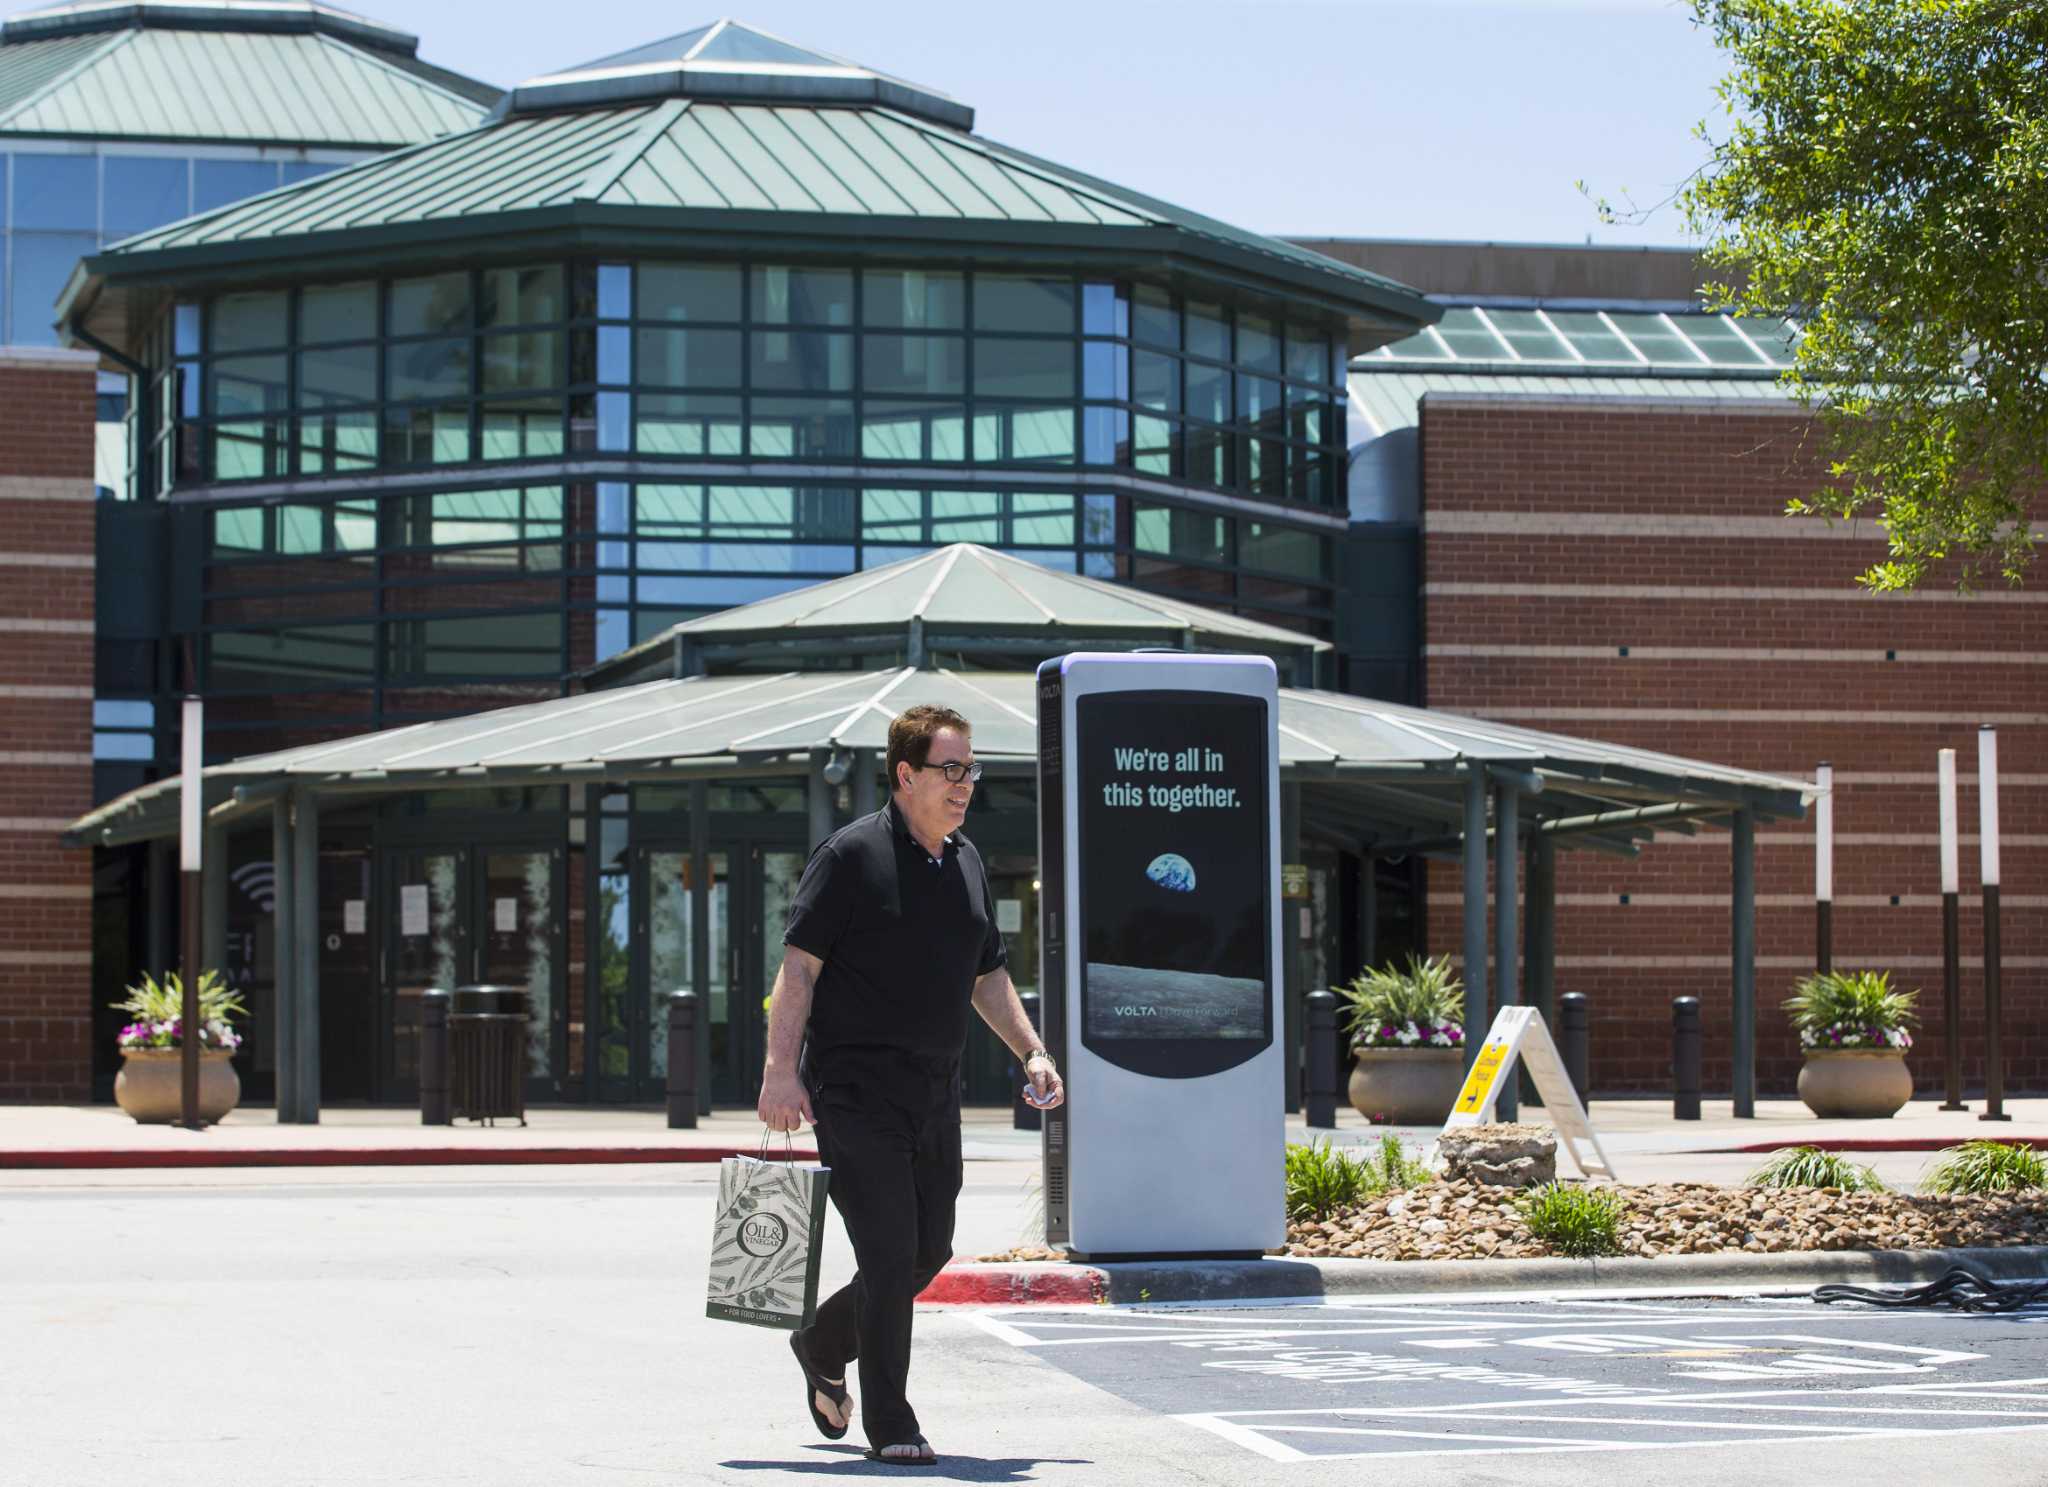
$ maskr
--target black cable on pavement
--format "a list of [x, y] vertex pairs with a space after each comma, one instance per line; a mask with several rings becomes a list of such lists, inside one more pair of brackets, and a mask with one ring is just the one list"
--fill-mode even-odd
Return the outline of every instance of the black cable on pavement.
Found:
[[1821, 1286], [1811, 1296], [1820, 1305], [1845, 1300], [1890, 1309], [1943, 1306], [1970, 1313], [2006, 1313], [2048, 1301], [2048, 1282], [2002, 1284], [1966, 1266], [1954, 1266], [1932, 1283], [1910, 1288], [1871, 1288], [1836, 1284]]

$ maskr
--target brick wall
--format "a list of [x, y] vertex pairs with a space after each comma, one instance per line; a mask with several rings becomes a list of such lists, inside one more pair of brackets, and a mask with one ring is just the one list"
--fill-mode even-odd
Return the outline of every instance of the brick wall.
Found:
[[[2006, 1088], [2048, 1091], [2048, 689], [2048, 592], [1997, 590], [1960, 598], [1944, 576], [1912, 596], [1869, 596], [1853, 579], [1885, 550], [1875, 529], [1783, 518], [1785, 501], [1822, 483], [1826, 458], [1804, 417], [1791, 407], [1558, 400], [1463, 394], [1426, 398], [1422, 418], [1425, 697], [1428, 706], [1802, 778], [1828, 760], [1836, 782], [1835, 966], [1891, 968], [1896, 982], [1921, 989], [1924, 1024], [1910, 1062], [1921, 1090], [1939, 1090], [1943, 1067], [1935, 750], [1957, 749], [1962, 850], [1963, 1046], [1966, 1083], [1981, 1085], [1982, 1013], [1976, 786], [1977, 725], [2000, 729]], [[1557, 988], [1593, 998], [1594, 1087], [1607, 1091], [1669, 1089], [1669, 1000], [1693, 994], [1703, 1002], [1707, 1088], [1726, 1091], [1730, 1075], [1730, 858], [1726, 830], [1708, 826], [1691, 838], [1663, 836], [1633, 861], [1576, 850], [1558, 854]], [[1810, 820], [1759, 822], [1757, 858], [1758, 1078], [1763, 1094], [1790, 1093], [1801, 1060], [1778, 1004], [1813, 963], [1813, 828]], [[1461, 905], [1456, 864], [1432, 864], [1428, 887], [1428, 946], [1457, 951]]]
[[59, 846], [57, 833], [92, 804], [92, 757], [95, 359], [88, 354], [0, 347], [0, 1007], [0, 1100], [81, 1100], [90, 1094], [92, 854]]

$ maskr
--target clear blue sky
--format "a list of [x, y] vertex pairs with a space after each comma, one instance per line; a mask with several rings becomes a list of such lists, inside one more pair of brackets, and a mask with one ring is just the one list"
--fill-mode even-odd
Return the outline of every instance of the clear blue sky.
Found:
[[905, 0], [709, 0], [701, 6], [640, 0], [405, 0], [339, 0], [420, 35], [424, 58], [503, 84], [633, 46], [725, 14], [799, 42], [938, 88], [975, 107], [982, 134], [1252, 228], [1276, 233], [1540, 241], [1682, 242], [1682, 225], [1670, 209], [1638, 228], [1603, 227], [1573, 182], [1612, 196], [1625, 188], [1642, 204], [1659, 201], [1705, 158], [1693, 126], [1712, 110], [1722, 58], [1676, 0], [1023, 0], [1019, 3]]
[[[793, 40], [940, 89], [977, 108], [981, 134], [1251, 228], [1281, 234], [1575, 242], [1678, 243], [1683, 224], [1669, 208], [1637, 227], [1604, 227], [1574, 183], [1645, 204], [1662, 200], [1705, 156], [1692, 127], [1712, 110], [1722, 60], [1680, 0], [1234, 0], [714, 0], [335, 0], [342, 6], [418, 33], [424, 59], [503, 85], [623, 50], [727, 14]], [[0, 0], [10, 13], [34, 7]]]

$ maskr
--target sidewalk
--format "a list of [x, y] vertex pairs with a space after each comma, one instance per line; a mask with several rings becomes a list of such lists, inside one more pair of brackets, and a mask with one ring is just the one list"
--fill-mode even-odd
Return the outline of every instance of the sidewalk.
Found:
[[[722, 1109], [688, 1130], [668, 1130], [662, 1108], [547, 1106], [529, 1109], [529, 1124], [422, 1126], [416, 1110], [402, 1107], [344, 1107], [325, 1110], [318, 1126], [279, 1126], [268, 1108], [238, 1109], [218, 1126], [201, 1132], [136, 1124], [115, 1106], [0, 1106], [0, 1169], [261, 1166], [455, 1165], [700, 1162], [759, 1149], [763, 1129], [750, 1110]], [[2048, 1098], [2008, 1100], [2009, 1123], [1979, 1122], [1980, 1100], [1969, 1113], [1942, 1112], [1936, 1100], [1916, 1100], [1888, 1121], [1818, 1121], [1793, 1100], [1760, 1101], [1753, 1120], [1735, 1120], [1726, 1101], [1706, 1101], [1700, 1122], [1674, 1121], [1668, 1099], [1596, 1100], [1590, 1110], [1593, 1126], [1622, 1180], [1737, 1182], [1778, 1145], [1811, 1144], [1853, 1151], [1890, 1182], [1911, 1182], [1939, 1147], [1987, 1135], [2048, 1146]], [[963, 1153], [969, 1161], [1037, 1163], [1040, 1135], [1014, 1129], [1005, 1109], [976, 1108], [966, 1111]], [[1375, 1142], [1390, 1129], [1412, 1149], [1428, 1145], [1436, 1129], [1372, 1127], [1346, 1107], [1334, 1132], [1308, 1131], [1297, 1114], [1288, 1120], [1289, 1141], [1328, 1138], [1345, 1147]], [[806, 1159], [815, 1153], [807, 1134], [798, 1134], [795, 1147]], [[1540, 1106], [1528, 1108], [1528, 1119], [1542, 1121]]]

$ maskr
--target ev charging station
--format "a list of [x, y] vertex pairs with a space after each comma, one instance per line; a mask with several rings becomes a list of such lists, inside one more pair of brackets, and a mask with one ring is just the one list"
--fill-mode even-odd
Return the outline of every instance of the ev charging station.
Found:
[[1068, 1102], [1042, 1121], [1047, 1239], [1084, 1258], [1256, 1255], [1285, 1241], [1277, 669], [1266, 657], [1142, 653], [1075, 653], [1045, 662], [1037, 672], [1043, 1037], [1063, 1072]]

